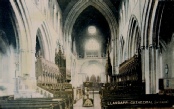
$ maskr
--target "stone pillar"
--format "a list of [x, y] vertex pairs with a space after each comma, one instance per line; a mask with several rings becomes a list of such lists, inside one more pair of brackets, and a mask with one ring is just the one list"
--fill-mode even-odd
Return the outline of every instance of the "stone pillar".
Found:
[[16, 89], [16, 93], [14, 95], [15, 98], [33, 98], [34, 96], [34, 94], [36, 90], [36, 85], [35, 68], [35, 52], [34, 54], [33, 50], [29, 51], [22, 49], [20, 51], [20, 62], [19, 66], [20, 68], [19, 72], [20, 72], [18, 75], [15, 79], [16, 84], [15, 85], [17, 89]]
[[[78, 81], [80, 77], [79, 74], [80, 72], [81, 74], [81, 70], [80, 67], [76, 67], [74, 70], [74, 74], [73, 74], [72, 78], [71, 82], [72, 80], [72, 84], [75, 88], [78, 84]], [[81, 65], [80, 61], [77, 61], [77, 66], [80, 66]]]
[[14, 96], [17, 92], [18, 94], [19, 88], [19, 82], [17, 77], [15, 77], [14, 80]]
[[119, 48], [118, 50], [119, 45], [118, 47], [119, 42], [118, 44], [119, 40], [116, 36], [115, 43], [115, 57], [114, 55], [115, 59], [114, 62], [115, 60], [115, 67], [114, 65], [115, 71], [116, 76], [118, 73], [119, 75], [119, 64], [121, 63], [118, 62], [119, 58], [118, 59], [119, 53]]
[[157, 50], [156, 48], [156, 93], [160, 92], [159, 91], [159, 85], [160, 71], [160, 64], [159, 51], [159, 46]]
[[150, 80], [150, 94], [155, 94], [156, 92], [156, 49], [154, 45], [150, 45], [149, 48], [149, 72], [150, 76], [149, 74]]
[[150, 81], [149, 68], [149, 49], [147, 48], [146, 47], [144, 51], [145, 53], [145, 58], [144, 62], [145, 66], [144, 64], [145, 68], [144, 71], [145, 69], [145, 86], [146, 92], [145, 90], [146, 94], [150, 94], [150, 86], [151, 82]]
[[145, 46], [142, 46], [141, 49], [141, 57], [142, 71], [142, 82], [145, 82]]
[[[69, 37], [71, 37], [70, 35], [67, 40], [67, 46], [66, 50], [67, 48], [66, 53], [67, 51], [66, 58], [66, 66], [65, 79], [66, 81], [66, 76], [71, 70], [72, 57], [71, 48], [71, 43], [72, 39]], [[71, 73], [72, 73], [72, 72], [71, 71]]]
[[15, 65], [15, 71], [14, 84], [14, 94], [18, 93], [19, 87], [19, 85], [18, 78], [17, 78], [19, 74], [19, 54], [14, 54], [16, 55], [15, 58], [16, 58]]
[[116, 43], [115, 39], [112, 39], [113, 43], [113, 69], [112, 67], [113, 71], [112, 69], [112, 75], [116, 75]]

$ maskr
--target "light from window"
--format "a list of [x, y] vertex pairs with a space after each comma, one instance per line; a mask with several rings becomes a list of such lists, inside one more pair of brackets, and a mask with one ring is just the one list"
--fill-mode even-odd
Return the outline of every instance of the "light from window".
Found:
[[88, 32], [91, 34], [95, 34], [96, 32], [96, 27], [94, 26], [89, 26], [88, 28]]
[[96, 40], [92, 39], [91, 39], [86, 43], [85, 48], [87, 50], [95, 51], [93, 50], [99, 50], [99, 44]]

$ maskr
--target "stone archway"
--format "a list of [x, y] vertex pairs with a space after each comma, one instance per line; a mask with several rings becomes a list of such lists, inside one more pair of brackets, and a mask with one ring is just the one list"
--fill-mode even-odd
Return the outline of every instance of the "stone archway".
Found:
[[51, 54], [53, 54], [52, 47], [51, 49], [52, 45], [50, 40], [50, 36], [48, 32], [47, 25], [46, 27], [43, 23], [37, 30], [35, 38], [36, 38], [36, 42], [35, 40], [36, 44], [35, 48], [36, 52], [35, 50], [35, 55], [38, 55], [39, 53], [37, 52], [40, 52], [40, 54], [42, 57], [50, 61], [54, 61], [54, 56]]
[[[151, 20], [152, 23], [150, 24], [149, 41], [150, 42], [149, 45], [149, 75], [152, 75], [151, 79], [153, 80], [149, 81], [152, 83], [150, 92], [153, 93], [158, 93], [160, 88], [158, 84], [159, 78], [173, 78], [174, 76], [173, 70], [174, 72], [173, 65], [173, 56], [174, 48], [173, 44], [174, 44], [173, 36], [174, 30], [173, 31], [174, 26], [174, 22], [173, 21], [174, 17], [173, 13], [174, 7], [174, 3], [169, 1], [156, 1], [153, 6], [154, 7], [152, 15], [153, 16]], [[165, 70], [166, 65], [168, 66], [169, 72], [166, 72]]]
[[[14, 78], [20, 75], [21, 77], [21, 67], [19, 67], [19, 65], [21, 62], [21, 57], [20, 52], [23, 51], [19, 49], [22, 47], [21, 42], [19, 28], [20, 30], [19, 25], [17, 18], [13, 9], [13, 7], [10, 1], [6, 0], [2, 0], [1, 2], [0, 0], [0, 11], [1, 15], [0, 20], [0, 64], [1, 62], [0, 69], [0, 95], [2, 96], [13, 95], [14, 93], [15, 88], [14, 85]], [[4, 11], [5, 10], [7, 11]]]
[[77, 19], [81, 12], [89, 6], [93, 6], [94, 7], [101, 12], [106, 19], [109, 25], [111, 32], [111, 37], [114, 38], [117, 36], [117, 30], [115, 29], [118, 25], [115, 18], [113, 13], [110, 9], [105, 3], [105, 2], [94, 0], [88, 0], [90, 1], [85, 0], [81, 0], [80, 2], [79, 0], [71, 10], [68, 15], [65, 22], [64, 29], [65, 30], [64, 33], [65, 40], [71, 40], [70, 38], [72, 31], [72, 29], [76, 19]]
[[35, 57], [39, 56], [43, 56], [41, 57], [45, 58], [45, 53], [44, 49], [45, 45], [44, 47], [44, 42], [42, 38], [43, 37], [40, 29], [37, 30], [36, 39], [36, 48]]
[[[142, 38], [141, 42], [142, 60], [142, 72], [145, 72], [142, 74], [145, 74], [146, 88], [146, 92], [147, 94], [158, 93], [159, 91], [159, 87], [158, 82], [160, 77], [161, 78], [163, 74], [162, 75], [164, 65], [161, 64], [163, 63], [162, 61], [161, 48], [165, 49], [166, 51], [166, 45], [164, 42], [164, 41], [158, 39], [161, 39], [160, 30], [161, 32], [160, 26], [161, 28], [161, 22], [164, 14], [163, 13], [165, 5], [163, 5], [167, 2], [161, 1], [147, 1], [149, 2], [145, 2], [143, 13], [143, 17], [144, 16], [142, 20], [142, 33], [141, 31]], [[167, 39], [169, 38], [164, 37]], [[171, 34], [170, 36], [172, 36]]]
[[[111, 44], [113, 47], [112, 52], [114, 56], [112, 57], [114, 57], [113, 62], [114, 69], [117, 69], [114, 67], [119, 65], [117, 65], [118, 63], [118, 58], [117, 60], [118, 56], [117, 49], [116, 50], [117, 46], [117, 27], [118, 25], [115, 17], [112, 11], [111, 10], [105, 2], [96, 0], [79, 0], [74, 6], [68, 14], [66, 20], [65, 19], [64, 30], [64, 38], [66, 43], [65, 44], [67, 45], [65, 45], [67, 52], [66, 50], [66, 54], [65, 52], [67, 58], [71, 56], [68, 56], [69, 53], [70, 55], [71, 49], [71, 44], [69, 43], [72, 39], [71, 40], [71, 35], [73, 27], [74, 24], [76, 20], [80, 14], [85, 9], [89, 6], [92, 6], [98, 10], [106, 19], [109, 25], [109, 26], [111, 33], [111, 37], [113, 40], [111, 43]], [[113, 71], [117, 71], [119, 70], [115, 70]], [[69, 63], [68, 61], [67, 64]], [[71, 65], [66, 65], [69, 66]], [[69, 69], [71, 68], [66, 68]], [[68, 58], [67, 60], [69, 60]]]
[[103, 82], [107, 81], [105, 79], [105, 63], [102, 62], [102, 60], [87, 60], [83, 61], [83, 62], [79, 64], [79, 74], [84, 77], [79, 79], [83, 79], [83, 83], [86, 79], [84, 78], [89, 77], [90, 77], [94, 74], [96, 77], [99, 76], [101, 77], [101, 82], [105, 83]]
[[[11, 1], [10, 2], [12, 13], [12, 17], [14, 20], [14, 26], [16, 26], [16, 35], [18, 36], [17, 40], [19, 41], [18, 45], [18, 49], [20, 49], [16, 52], [18, 52], [18, 68], [19, 66], [18, 72], [18, 76], [25, 76], [23, 75], [28, 74], [32, 77], [35, 77], [35, 75], [30, 69], [32, 68], [32, 64], [31, 64], [34, 59], [32, 57], [34, 50], [32, 48], [32, 41], [30, 25], [31, 23], [28, 16], [26, 16], [30, 14], [24, 14], [23, 12], [26, 7], [26, 5], [23, 5], [23, 2], [19, 2]], [[29, 66], [26, 66], [27, 65]]]
[[138, 20], [137, 20], [136, 16], [132, 15], [129, 21], [129, 25], [126, 43], [126, 51], [123, 51], [128, 53], [124, 53], [128, 56], [125, 56], [129, 59], [135, 56], [135, 55], [138, 56], [139, 64], [140, 64], [139, 71], [137, 72], [139, 76], [138, 78], [144, 83], [146, 82], [145, 79], [144, 65], [144, 61], [142, 57], [142, 56], [144, 52], [145, 51], [141, 50], [141, 45], [142, 41], [140, 40], [142, 40], [141, 33]]
[[[26, 97], [31, 97], [33, 93], [35, 90], [36, 81], [35, 76], [35, 61], [34, 54], [35, 52], [33, 39], [36, 37], [33, 37], [32, 32], [33, 32], [31, 26], [32, 25], [29, 12], [26, 8], [27, 8], [25, 1], [16, 1], [10, 0], [9, 3], [10, 7], [11, 6], [10, 10], [11, 10], [13, 25], [15, 29], [15, 35], [17, 36], [16, 41], [19, 43], [17, 43], [16, 58], [16, 71], [15, 69], [16, 75], [15, 80], [13, 84], [14, 87], [13, 92], [15, 98]], [[20, 84], [18, 84], [18, 81], [20, 81]], [[24, 90], [26, 91], [23, 91]]]
[[128, 32], [127, 45], [127, 53], [128, 51], [127, 55], [128, 59], [132, 57], [133, 55], [138, 54], [138, 49], [140, 49], [141, 44], [141, 40], [140, 31], [139, 24], [135, 16], [133, 14], [131, 18], [132, 19], [130, 19]]

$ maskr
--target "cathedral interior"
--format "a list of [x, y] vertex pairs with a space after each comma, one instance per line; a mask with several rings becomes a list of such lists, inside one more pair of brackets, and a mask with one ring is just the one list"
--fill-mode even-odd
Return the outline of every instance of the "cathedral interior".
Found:
[[84, 109], [92, 107], [95, 109], [140, 108], [146, 107], [151, 108], [165, 107], [169, 108], [174, 107], [174, 72], [174, 68], [172, 63], [174, 63], [174, 1], [170, 0], [0, 0], [0, 109]]

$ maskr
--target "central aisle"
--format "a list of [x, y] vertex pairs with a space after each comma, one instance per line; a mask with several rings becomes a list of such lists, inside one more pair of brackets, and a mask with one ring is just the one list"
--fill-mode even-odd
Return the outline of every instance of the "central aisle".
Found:
[[76, 105], [75, 103], [73, 107], [75, 108], [73, 109], [101, 109], [100, 100], [99, 94], [95, 94], [94, 97], [94, 107], [83, 107], [82, 104], [82, 99], [78, 100], [80, 101], [77, 101]]

